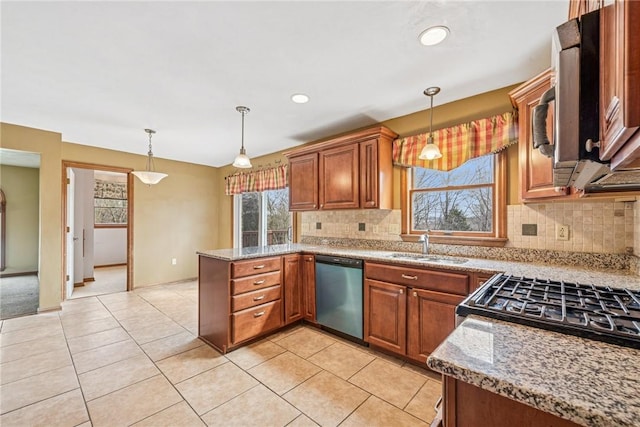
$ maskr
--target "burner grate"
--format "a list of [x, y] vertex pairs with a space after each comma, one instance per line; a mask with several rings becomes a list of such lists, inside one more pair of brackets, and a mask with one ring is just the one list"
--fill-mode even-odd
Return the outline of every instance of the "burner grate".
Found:
[[456, 312], [460, 315], [475, 314], [511, 321], [633, 347], [640, 348], [640, 291], [557, 281], [536, 279], [507, 275], [497, 275], [461, 303]]

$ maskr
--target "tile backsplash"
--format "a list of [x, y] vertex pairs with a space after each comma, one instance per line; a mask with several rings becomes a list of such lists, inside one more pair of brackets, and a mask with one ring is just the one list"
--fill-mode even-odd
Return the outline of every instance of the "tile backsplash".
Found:
[[[579, 252], [628, 254], [633, 253], [640, 256], [640, 216], [635, 202], [591, 201], [579, 202], [552, 202], [521, 205], [509, 205], [507, 211], [507, 232], [509, 240], [506, 246], [516, 248]], [[302, 213], [301, 230], [302, 236], [394, 241], [401, 241], [401, 210], [346, 210], [344, 211], [319, 211]], [[568, 226], [568, 240], [556, 240], [556, 229], [557, 225]], [[535, 229], [535, 235], [523, 235], [523, 224], [525, 234], [532, 234]], [[316, 227], [316, 223], [321, 223], [321, 229]]]

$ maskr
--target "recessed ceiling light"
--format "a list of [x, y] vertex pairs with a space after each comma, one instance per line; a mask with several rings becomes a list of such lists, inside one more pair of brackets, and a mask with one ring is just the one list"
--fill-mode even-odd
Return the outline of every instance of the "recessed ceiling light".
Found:
[[449, 33], [449, 29], [444, 26], [435, 26], [427, 29], [422, 32], [419, 37], [420, 43], [426, 46], [430, 46], [435, 45], [440, 43], [447, 37]]
[[309, 100], [309, 96], [305, 94], [300, 93], [296, 93], [291, 96], [291, 100], [295, 103], [302, 104], [307, 103]]

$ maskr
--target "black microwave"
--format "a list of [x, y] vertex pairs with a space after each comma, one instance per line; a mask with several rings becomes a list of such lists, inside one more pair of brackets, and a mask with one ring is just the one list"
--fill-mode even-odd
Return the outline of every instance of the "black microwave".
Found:
[[[552, 88], [543, 95], [539, 105], [533, 110], [533, 133], [534, 147], [539, 148], [542, 153], [553, 158], [554, 172], [554, 185], [558, 187], [572, 186], [580, 188], [609, 171], [608, 166], [599, 160], [599, 111], [600, 11], [596, 10], [558, 26], [553, 34], [552, 63], [553, 75]], [[546, 132], [547, 110], [553, 101], [554, 121], [554, 133], [552, 142]]]

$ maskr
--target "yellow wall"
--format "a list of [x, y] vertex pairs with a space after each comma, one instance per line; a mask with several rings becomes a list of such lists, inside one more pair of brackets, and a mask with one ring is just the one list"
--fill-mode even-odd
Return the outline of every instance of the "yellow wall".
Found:
[[2, 274], [32, 272], [38, 270], [39, 192], [39, 169], [13, 166], [0, 165], [0, 183], [6, 198], [6, 268]]
[[[160, 159], [156, 159], [156, 168], [170, 175], [156, 186], [147, 187], [135, 179], [133, 198], [134, 208], [133, 270], [134, 274], [133, 286], [137, 287], [186, 279], [198, 276], [196, 250], [214, 247], [216, 243], [215, 229], [218, 222], [218, 208], [215, 201], [220, 197], [216, 185], [221, 179], [216, 168]], [[5, 148], [41, 153], [40, 180], [40, 265], [38, 269], [40, 277], [40, 311], [58, 308], [61, 301], [63, 285], [62, 250], [62, 160], [75, 161], [117, 167], [140, 169], [145, 166], [146, 156], [126, 153], [81, 145], [62, 141], [60, 134], [9, 124], [1, 123], [0, 128], [0, 145]], [[177, 258], [177, 266], [171, 266], [171, 258]]]
[[[439, 106], [434, 107], [433, 116], [433, 127], [437, 129], [510, 111], [512, 107], [508, 94], [517, 85], [514, 85]], [[233, 246], [233, 225], [232, 220], [233, 210], [232, 197], [224, 195], [224, 177], [238, 170], [229, 165], [220, 169], [221, 174], [218, 188], [222, 196], [219, 202], [220, 212], [219, 232], [217, 242], [217, 248], [228, 248]], [[407, 136], [428, 131], [429, 127], [429, 110], [425, 110], [382, 122], [382, 124], [402, 136]], [[508, 183], [509, 192], [507, 200], [508, 204], [518, 204], [518, 185], [519, 181], [518, 172], [517, 145], [513, 145], [507, 149], [509, 174]], [[281, 160], [287, 162], [282, 151], [261, 157], [252, 158], [253, 167], [270, 163], [275, 166], [275, 161]], [[394, 167], [394, 209], [400, 209], [400, 167]], [[298, 238], [300, 234], [298, 229]]]

